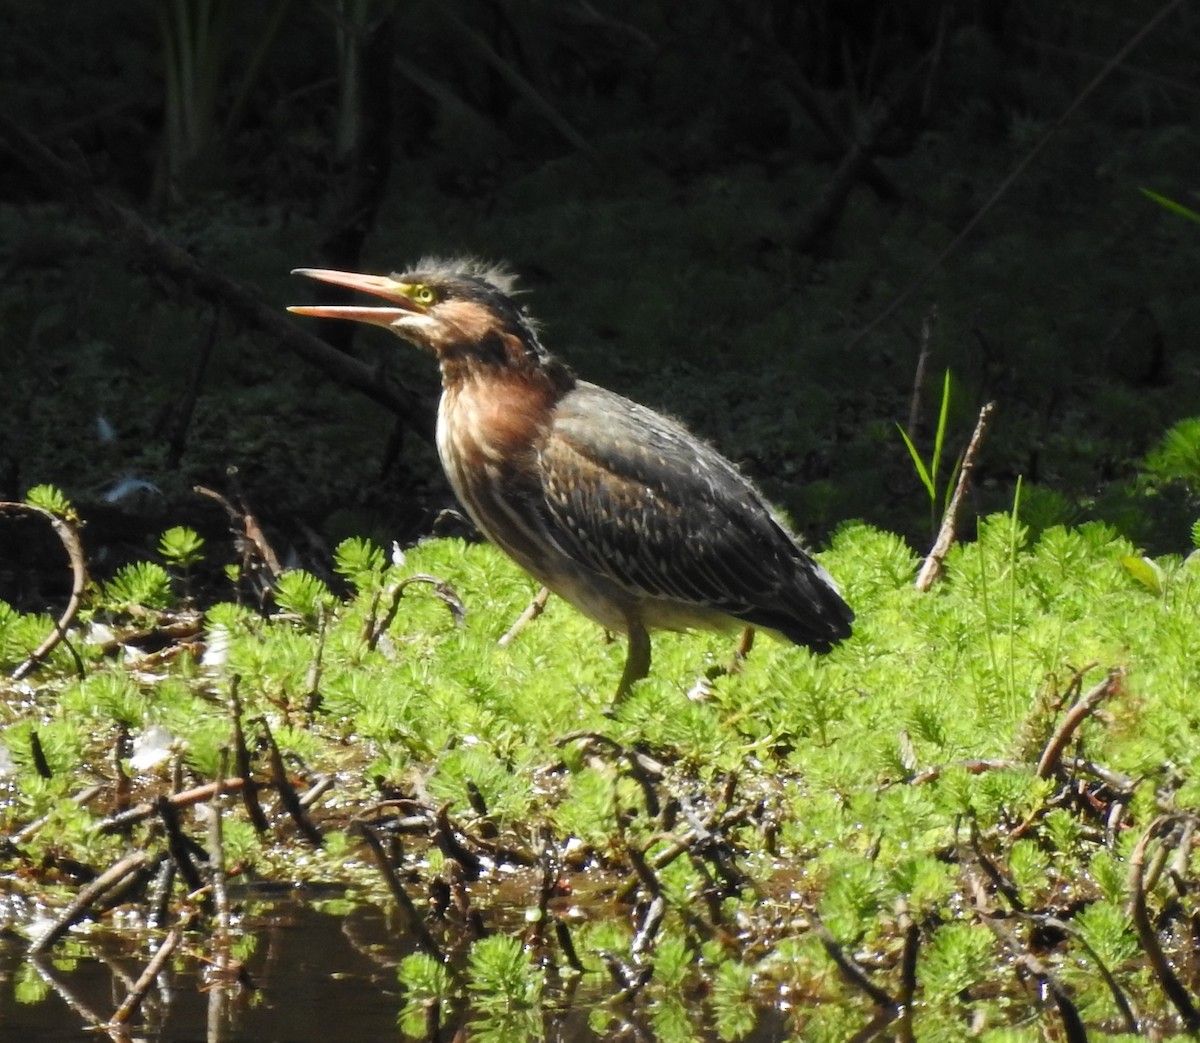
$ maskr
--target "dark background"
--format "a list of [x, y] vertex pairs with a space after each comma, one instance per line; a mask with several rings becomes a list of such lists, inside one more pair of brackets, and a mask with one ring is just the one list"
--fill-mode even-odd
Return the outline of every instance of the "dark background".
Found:
[[[381, 0], [61, 2], [6, 0], [0, 9], [0, 115], [6, 118], [0, 174], [0, 499], [20, 498], [35, 483], [60, 484], [88, 520], [89, 555], [98, 570], [151, 552], [159, 532], [175, 523], [223, 533], [222, 510], [191, 490], [196, 483], [243, 495], [290, 560], [312, 566], [344, 535], [410, 540], [433, 529], [451, 499], [435, 461], [429, 408], [391, 411], [294, 354], [284, 340], [99, 221], [84, 189], [41, 172], [14, 124], [191, 255], [201, 268], [237, 279], [272, 308], [332, 301], [330, 289], [287, 275], [297, 265], [390, 271], [427, 254], [469, 253], [507, 262], [520, 274], [547, 345], [584, 376], [679, 416], [740, 464], [816, 543], [844, 519], [863, 518], [927, 545], [932, 511], [895, 425], [905, 425], [928, 460], [945, 370], [953, 374], [942, 487], [984, 401], [998, 402], [977, 472], [972, 511], [1011, 510], [1019, 476], [1023, 517], [1032, 528], [1102, 518], [1152, 550], [1185, 550], [1195, 506], [1182, 487], [1147, 484], [1142, 462], [1174, 422], [1197, 413], [1200, 227], [1143, 196], [1143, 187], [1200, 209], [1200, 10], [1183, 1], [1058, 125], [1087, 85], [1161, 7], [1145, 2], [761, 0], [536, 0], [385, 3]], [[295, 320], [430, 401], [437, 393], [433, 363], [387, 333]], [[1047, 143], [932, 275], [906, 293], [1040, 143]], [[924, 325], [929, 362], [916, 380]]]

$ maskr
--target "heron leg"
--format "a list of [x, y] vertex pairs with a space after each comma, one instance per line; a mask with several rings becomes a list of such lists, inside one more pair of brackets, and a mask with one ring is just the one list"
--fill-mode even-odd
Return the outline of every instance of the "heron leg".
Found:
[[726, 670], [727, 674], [733, 674], [741, 672], [743, 664], [753, 646], [755, 634], [755, 627], [747, 625], [743, 630], [741, 637], [735, 649], [732, 660]]
[[630, 621], [628, 632], [628, 650], [624, 670], [614, 700], [614, 706], [628, 694], [634, 682], [648, 676], [651, 659], [651, 646], [648, 632], [641, 624]]
[[724, 667], [718, 666], [713, 666], [707, 669], [705, 675], [710, 682], [721, 676], [728, 676], [740, 673], [743, 668], [744, 662], [754, 644], [755, 630], [754, 626], [746, 625], [743, 630], [738, 643], [730, 660]]

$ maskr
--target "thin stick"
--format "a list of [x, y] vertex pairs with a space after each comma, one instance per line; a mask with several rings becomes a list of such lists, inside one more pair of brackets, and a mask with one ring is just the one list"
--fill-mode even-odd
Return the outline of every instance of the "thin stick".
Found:
[[920, 418], [922, 392], [928, 361], [930, 357], [933, 326], [937, 318], [937, 306], [932, 305], [922, 320], [919, 352], [915, 372], [907, 429], [911, 438], [915, 438], [916, 427]]
[[[230, 711], [232, 720], [235, 766], [242, 784], [242, 801], [252, 825], [259, 834], [267, 833], [269, 827], [269, 823], [258, 797], [258, 784], [252, 777], [253, 768], [242, 722], [242, 706], [239, 694], [240, 675], [234, 674], [230, 680]], [[224, 787], [221, 792], [227, 792], [229, 787]]]
[[110, 1026], [122, 1026], [138, 1010], [145, 995], [182, 939], [184, 929], [191, 915], [187, 915], [172, 927], [127, 996], [115, 1012], [110, 1022]]
[[849, 981], [867, 995], [875, 1005], [886, 1010], [896, 1011], [897, 1004], [887, 992], [872, 981], [864, 969], [843, 947], [815, 913], [809, 913], [814, 932], [829, 956]]
[[923, 592], [928, 590], [942, 573], [945, 558], [955, 540], [957, 519], [987, 424], [995, 407], [995, 402], [989, 402], [982, 407], [972, 436], [965, 452], [954, 491], [943, 518], [942, 524], [934, 544], [921, 569], [915, 583], [916, 588]]
[[906, 901], [902, 898], [898, 905], [898, 926], [904, 935], [904, 946], [901, 959], [900, 989], [897, 999], [900, 1020], [897, 1029], [897, 1040], [901, 1043], [912, 1043], [915, 1039], [913, 1028], [913, 1002], [917, 981], [917, 960], [920, 943], [920, 928], [913, 920]]
[[387, 857], [376, 831], [366, 823], [358, 822], [358, 829], [370, 848], [373, 857], [384, 878], [386, 884], [419, 948], [440, 963], [445, 963], [445, 956], [440, 947], [427, 928], [423, 919]]
[[[194, 805], [211, 799], [219, 792], [231, 792], [240, 791], [245, 784], [245, 779], [238, 777], [232, 777], [225, 780], [219, 787], [214, 783], [209, 783], [167, 796], [162, 799], [177, 808]], [[126, 827], [149, 818], [157, 809], [157, 804], [148, 802], [140, 804], [111, 816], [97, 825], [97, 832], [104, 834], [116, 832]]]
[[[6, 846], [14, 846], [18, 845], [26, 840], [44, 826], [52, 818], [52, 814], [48, 814], [27, 824], [6, 838]], [[72, 802], [80, 807], [85, 806], [103, 792], [107, 788], [102, 783], [87, 788], [71, 798]]]
[[137, 851], [116, 863], [80, 891], [52, 927], [43, 934], [30, 948], [30, 954], [35, 955], [47, 951], [75, 923], [84, 917], [89, 909], [104, 895], [144, 868], [149, 861], [150, 855], [144, 851]]
[[13, 511], [37, 514], [47, 519], [67, 552], [73, 577], [72, 588], [66, 608], [56, 622], [53, 631], [11, 674], [11, 680], [19, 681], [33, 672], [65, 637], [67, 629], [73, 621], [78, 611], [87, 580], [86, 565], [82, 546], [73, 524], [48, 510], [31, 504], [15, 502], [0, 502], [0, 511]]
[[222, 816], [224, 811], [223, 791], [222, 786], [228, 766], [229, 748], [221, 748], [216, 782], [217, 790], [212, 801], [206, 806], [209, 817], [208, 824], [208, 848], [213, 895], [216, 909], [217, 929], [215, 941], [216, 953], [216, 967], [220, 972], [227, 968], [231, 918], [230, 906], [226, 884], [226, 873]]
[[1123, 669], [1114, 669], [1108, 673], [1105, 679], [1084, 694], [1064, 717], [1045, 747], [1037, 767], [1037, 776], [1044, 779], [1050, 777], [1060, 765], [1064, 750], [1081, 724], [1101, 702], [1119, 692], [1124, 674]]
[[1129, 888], [1131, 893], [1130, 912], [1143, 949], [1167, 997], [1179, 1013], [1189, 1032], [1196, 1033], [1200, 1028], [1200, 1013], [1192, 1002], [1187, 990], [1173, 971], [1160, 945], [1147, 909], [1144, 870], [1146, 849], [1152, 838], [1175, 824], [1180, 816], [1166, 815], [1155, 819], [1141, 836], [1130, 859]]
[[542, 614], [551, 592], [548, 587], [542, 586], [526, 608], [509, 629], [498, 641], [498, 646], [506, 646], [513, 641], [524, 627], [536, 619]]
[[281, 752], [276, 743], [268, 722], [265, 717], [258, 717], [257, 721], [261, 726], [267, 745], [269, 762], [275, 787], [283, 807], [300, 831], [302, 836], [314, 847], [319, 848], [323, 847], [324, 842], [321, 830], [306, 813], [297, 793], [288, 776]]

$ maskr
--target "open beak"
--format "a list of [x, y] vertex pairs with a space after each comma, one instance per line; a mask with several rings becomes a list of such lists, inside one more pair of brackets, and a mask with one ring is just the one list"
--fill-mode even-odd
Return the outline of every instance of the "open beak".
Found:
[[290, 306], [287, 310], [292, 313], [322, 318], [347, 319], [388, 327], [402, 317], [415, 314], [423, 314], [425, 310], [405, 294], [405, 285], [389, 277], [361, 274], [328, 269], [298, 268], [291, 273], [381, 297], [393, 303], [391, 307], [338, 306]]

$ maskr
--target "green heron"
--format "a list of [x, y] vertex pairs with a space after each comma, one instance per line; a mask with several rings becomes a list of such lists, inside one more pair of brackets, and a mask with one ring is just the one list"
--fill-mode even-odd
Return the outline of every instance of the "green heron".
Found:
[[288, 309], [304, 315], [355, 320], [382, 326], [437, 357], [443, 383], [436, 438], [441, 463], [459, 500], [480, 531], [541, 583], [610, 631], [628, 633], [629, 647], [617, 699], [650, 670], [650, 629], [724, 628], [738, 624], [766, 629], [822, 653], [850, 634], [853, 615], [829, 575], [803, 549], [749, 481], [732, 464], [680, 424], [615, 393], [579, 379], [543, 347], [535, 324], [513, 300], [514, 279], [503, 270], [474, 261], [426, 261], [405, 273], [386, 277], [320, 269], [296, 269], [294, 273], [385, 298], [388, 307], [310, 306]]

